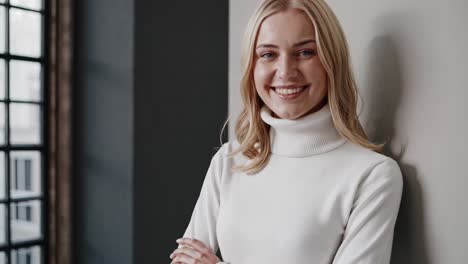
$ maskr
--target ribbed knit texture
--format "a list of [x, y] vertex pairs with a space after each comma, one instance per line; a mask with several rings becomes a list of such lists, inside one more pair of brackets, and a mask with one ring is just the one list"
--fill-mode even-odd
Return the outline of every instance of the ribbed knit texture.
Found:
[[[388, 264], [390, 260], [394, 227], [400, 203], [403, 182], [399, 165], [392, 159], [343, 139], [333, 125], [329, 108], [326, 104], [322, 109], [296, 120], [283, 120], [271, 117], [271, 113], [265, 106], [261, 111], [261, 118], [270, 126], [272, 153], [266, 165], [259, 173], [249, 175], [231, 170], [234, 166], [247, 164], [248, 159], [240, 154], [234, 157], [227, 156], [240, 145], [235, 141], [224, 144], [212, 159], [189, 223], [183, 236], [198, 239], [214, 252], [220, 249], [225, 263], [236, 264], [287, 264], [291, 263], [336, 264]], [[198, 177], [198, 175], [188, 175], [185, 177]]]
[[327, 104], [318, 111], [295, 120], [280, 119], [273, 117], [271, 111], [267, 106], [263, 106], [261, 110], [261, 117], [264, 122], [271, 126], [270, 131], [270, 136], [272, 144], [272, 153], [282, 156], [291, 157], [303, 157], [327, 152], [336, 148], [343, 144], [346, 140], [338, 132], [334, 126], [330, 110], [329, 105]]

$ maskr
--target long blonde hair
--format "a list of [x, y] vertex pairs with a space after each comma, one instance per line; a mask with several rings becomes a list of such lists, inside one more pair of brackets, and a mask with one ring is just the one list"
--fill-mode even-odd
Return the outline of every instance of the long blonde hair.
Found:
[[336, 16], [324, 0], [265, 0], [258, 7], [248, 23], [244, 36], [241, 58], [242, 77], [240, 86], [243, 103], [243, 108], [236, 123], [235, 130], [236, 136], [240, 145], [238, 149], [228, 155], [233, 156], [240, 152], [251, 161], [246, 165], [234, 168], [250, 174], [255, 173], [264, 168], [270, 156], [271, 145], [269, 131], [270, 127], [264, 123], [260, 116], [260, 109], [264, 105], [256, 91], [253, 79], [254, 47], [260, 26], [265, 19], [273, 14], [292, 8], [304, 11], [309, 17], [314, 25], [316, 41], [318, 48], [318, 55], [327, 74], [328, 80], [328, 101], [335, 127], [339, 133], [350, 141], [377, 152], [382, 152], [385, 144], [374, 144], [370, 142], [358, 119], [357, 112], [357, 88], [350, 61], [348, 47], [344, 33]]

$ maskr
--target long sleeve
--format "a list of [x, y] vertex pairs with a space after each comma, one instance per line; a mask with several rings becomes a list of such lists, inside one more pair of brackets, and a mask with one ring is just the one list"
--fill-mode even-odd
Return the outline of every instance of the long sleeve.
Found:
[[216, 226], [220, 202], [220, 191], [221, 175], [223, 158], [221, 154], [221, 148], [212, 159], [204, 180], [201, 190], [192, 214], [191, 219], [185, 232], [183, 237], [195, 238], [201, 241], [210, 248], [215, 254], [218, 249], [218, 244], [216, 232]]
[[401, 200], [403, 182], [400, 168], [396, 162], [392, 159], [388, 158], [374, 167], [367, 176], [362, 181], [359, 186], [354, 200], [353, 205], [345, 230], [342, 241], [335, 255], [333, 264], [388, 264], [390, 260], [393, 238], [395, 224]]

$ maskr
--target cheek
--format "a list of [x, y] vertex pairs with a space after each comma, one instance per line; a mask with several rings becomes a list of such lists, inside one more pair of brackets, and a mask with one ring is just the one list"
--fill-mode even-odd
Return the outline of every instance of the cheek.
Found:
[[269, 84], [270, 77], [271, 75], [269, 69], [268, 71], [268, 67], [264, 67], [266, 66], [259, 64], [261, 65], [256, 65], [253, 72], [254, 81], [257, 88], [257, 89], [262, 88], [264, 88], [264, 86]]
[[320, 62], [314, 61], [307, 65], [307, 66], [304, 72], [306, 76], [304, 77], [309, 81], [320, 85], [324, 85], [326, 84], [327, 76], [326, 72], [324, 68]]

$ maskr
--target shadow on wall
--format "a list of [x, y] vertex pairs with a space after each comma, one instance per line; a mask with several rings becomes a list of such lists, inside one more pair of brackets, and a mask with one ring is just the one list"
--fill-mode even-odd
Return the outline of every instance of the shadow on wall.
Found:
[[410, 164], [404, 163], [403, 158], [405, 152], [406, 144], [402, 144], [400, 151], [391, 150], [391, 142], [395, 134], [395, 116], [402, 97], [403, 91], [411, 87], [405, 87], [401, 62], [399, 55], [399, 47], [401, 43], [398, 34], [386, 34], [373, 39], [369, 47], [370, 58], [368, 62], [367, 78], [368, 102], [365, 102], [369, 113], [369, 121], [374, 129], [368, 135], [373, 142], [382, 142], [388, 140], [385, 150], [385, 155], [392, 157], [398, 162], [402, 171], [404, 184], [402, 199], [395, 229], [391, 263], [398, 264], [425, 264], [429, 263], [427, 254], [424, 221], [424, 208], [421, 189], [416, 168]]

